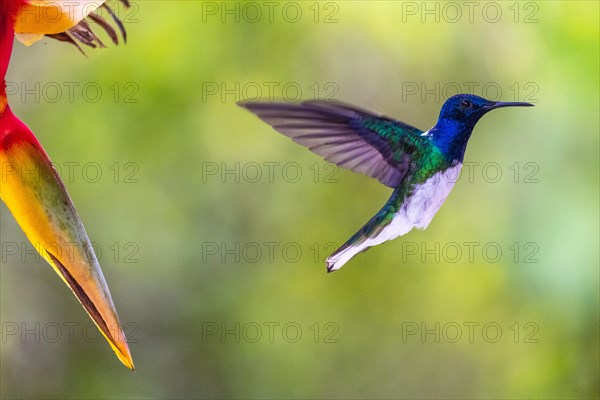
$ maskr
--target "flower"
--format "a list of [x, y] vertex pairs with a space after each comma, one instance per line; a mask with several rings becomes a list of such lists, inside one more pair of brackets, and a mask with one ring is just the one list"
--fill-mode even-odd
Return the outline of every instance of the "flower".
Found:
[[89, 238], [61, 179], [42, 146], [29, 128], [13, 114], [8, 104], [5, 79], [15, 36], [28, 45], [45, 36], [74, 44], [81, 50], [77, 42], [93, 47], [103, 46], [86, 20], [91, 20], [106, 31], [113, 42], [118, 43], [116, 32], [108, 22], [94, 11], [99, 7], [107, 9], [125, 38], [125, 33], [122, 23], [103, 1], [54, 1], [8, 0], [0, 4], [0, 122], [0, 196], [28, 238], [36, 249], [68, 286], [97, 326], [123, 364], [134, 370], [131, 354], [111, 296]]
[[[45, 36], [73, 44], [79, 48], [77, 41], [94, 48], [98, 46], [105, 47], [101, 40], [94, 33], [88, 22], [92, 21], [104, 29], [114, 44], [118, 44], [118, 34], [111, 24], [96, 10], [100, 8], [107, 12], [122, 34], [124, 41], [126, 41], [126, 32], [121, 21], [105, 1], [74, 0], [8, 0], [9, 13], [13, 16], [13, 26], [18, 40], [27, 45], [31, 45]], [[120, 0], [127, 9], [130, 5], [128, 0]]]

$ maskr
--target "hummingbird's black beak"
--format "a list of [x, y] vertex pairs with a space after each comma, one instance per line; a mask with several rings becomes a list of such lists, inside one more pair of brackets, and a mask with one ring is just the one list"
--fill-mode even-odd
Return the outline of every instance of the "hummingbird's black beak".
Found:
[[488, 111], [491, 110], [498, 108], [505, 107], [525, 107], [534, 106], [533, 104], [525, 102], [495, 102], [488, 105], [482, 107]]

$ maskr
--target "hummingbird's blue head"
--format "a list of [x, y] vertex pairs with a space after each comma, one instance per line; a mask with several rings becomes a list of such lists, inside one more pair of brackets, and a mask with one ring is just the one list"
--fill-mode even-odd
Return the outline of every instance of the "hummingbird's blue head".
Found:
[[459, 94], [449, 98], [444, 104], [440, 112], [440, 119], [453, 120], [468, 123], [475, 125], [478, 120], [487, 112], [491, 110], [496, 102], [494, 102], [478, 96], [470, 94]]
[[459, 94], [451, 97], [444, 103], [436, 126], [429, 131], [435, 144], [446, 154], [454, 159], [459, 159], [461, 162], [467, 142], [475, 125], [483, 115], [492, 110], [497, 108], [513, 106], [533, 106], [532, 104], [521, 102], [496, 102], [471, 94]]

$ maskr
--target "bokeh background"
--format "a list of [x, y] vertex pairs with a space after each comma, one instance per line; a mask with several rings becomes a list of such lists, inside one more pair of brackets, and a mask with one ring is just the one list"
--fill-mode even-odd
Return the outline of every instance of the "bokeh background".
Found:
[[[69, 290], [35, 254], [5, 206], [1, 205], [1, 397], [6, 398], [595, 398], [599, 397], [599, 5], [593, 1], [498, 2], [473, 5], [392, 1], [272, 2], [139, 1], [129, 11], [117, 7], [130, 35], [127, 45], [79, 54], [73, 47], [48, 39], [28, 48], [16, 43], [8, 78], [11, 107], [34, 130], [58, 167], [91, 237], [130, 340], [137, 371], [133, 374], [121, 366]], [[460, 90], [501, 100], [534, 102], [536, 108], [496, 110], [479, 121], [466, 152], [471, 171], [463, 176], [427, 231], [416, 231], [360, 255], [335, 274], [325, 274], [324, 258], [368, 220], [386, 201], [391, 191], [373, 179], [335, 168], [276, 132], [236, 104], [238, 100], [336, 98], [387, 114], [424, 129], [431, 127], [444, 100]], [[15, 256], [7, 244], [21, 246]]]

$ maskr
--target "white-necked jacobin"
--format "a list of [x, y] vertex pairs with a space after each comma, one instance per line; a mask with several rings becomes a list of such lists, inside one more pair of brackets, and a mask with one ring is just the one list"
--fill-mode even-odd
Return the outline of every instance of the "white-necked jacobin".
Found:
[[340, 268], [357, 254], [371, 247], [405, 234], [413, 228], [425, 229], [450, 193], [461, 168], [467, 143], [478, 120], [489, 111], [500, 107], [533, 105], [525, 102], [495, 102], [470, 94], [459, 94], [449, 98], [442, 107], [437, 124], [426, 132], [405, 123], [349, 105], [337, 102], [306, 101], [301, 103], [245, 102], [237, 103], [252, 112], [275, 129], [329, 161], [352, 171], [365, 174], [394, 189], [390, 198], [380, 211], [343, 245], [327, 258], [327, 271], [331, 272]]

